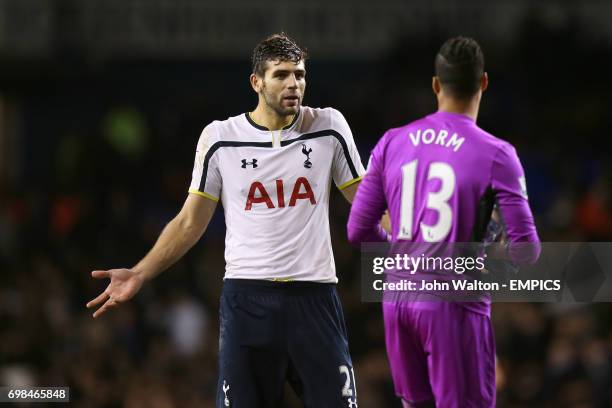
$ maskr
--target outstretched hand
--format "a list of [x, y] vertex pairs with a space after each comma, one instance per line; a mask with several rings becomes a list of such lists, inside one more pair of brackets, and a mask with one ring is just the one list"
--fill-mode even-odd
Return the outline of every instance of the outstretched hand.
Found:
[[94, 308], [102, 304], [93, 314], [94, 318], [98, 317], [109, 309], [127, 301], [133, 297], [140, 289], [143, 283], [143, 277], [136, 273], [130, 269], [113, 269], [105, 271], [97, 270], [92, 272], [92, 277], [99, 279], [110, 278], [110, 282], [106, 289], [96, 298], [87, 303], [87, 308]]

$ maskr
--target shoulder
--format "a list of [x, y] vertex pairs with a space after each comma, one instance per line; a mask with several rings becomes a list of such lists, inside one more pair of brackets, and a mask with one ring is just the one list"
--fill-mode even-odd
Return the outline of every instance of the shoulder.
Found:
[[340, 124], [346, 124], [346, 120], [340, 111], [334, 108], [330, 107], [318, 108], [314, 108], [303, 105], [301, 113], [303, 117], [304, 122], [310, 122], [317, 125], [326, 127], [331, 128]]
[[517, 153], [515, 147], [511, 143], [492, 134], [478, 127], [479, 132], [482, 141], [489, 145], [494, 149], [496, 157], [517, 157]]
[[321, 108], [322, 113], [325, 117], [329, 118], [332, 128], [338, 128], [343, 129], [349, 126], [344, 115], [338, 110], [331, 107]]
[[323, 107], [325, 108], [316, 107], [302, 106], [301, 113], [305, 118], [307, 117], [321, 120], [322, 119], [329, 119], [335, 117], [342, 117], [342, 114], [337, 110], [331, 107]]
[[224, 120], [216, 120], [211, 122], [205, 126], [200, 135], [200, 142], [205, 141], [210, 146], [217, 142], [228, 140], [231, 135], [242, 134], [240, 130], [244, 125], [245, 120], [246, 122], [245, 113], [230, 117]]
[[388, 129], [382, 136], [376, 146], [385, 146], [393, 143], [399, 141], [403, 143], [405, 137], [414, 129], [422, 126], [427, 123], [427, 117], [423, 117], [425, 118], [418, 119], [405, 124], [401, 126]]
[[518, 154], [515, 147], [510, 143], [501, 139], [497, 139], [495, 144], [496, 150], [495, 159], [501, 162], [519, 162]]
[[[240, 121], [244, 120], [244, 114], [228, 118], [224, 120], [216, 120], [209, 123], [205, 126], [200, 134], [197, 145], [197, 152], [207, 152], [221, 141], [228, 140], [230, 135], [240, 134], [242, 132], [236, 132], [241, 125]], [[211, 153], [215, 150], [214, 148]]]
[[479, 144], [478, 149], [480, 157], [487, 158], [492, 162], [493, 169], [502, 169], [506, 172], [509, 168], [520, 169], [521, 165], [516, 148], [508, 141], [500, 138], [478, 127], [478, 131], [477, 135]]
[[306, 106], [303, 106], [300, 114], [302, 117], [300, 124], [300, 133], [310, 133], [326, 131], [331, 134], [340, 135], [344, 138], [351, 138], [352, 136], [350, 128], [346, 120], [340, 111], [331, 107], [319, 108], [314, 108]]
[[415, 131], [415, 129], [425, 126], [429, 123], [428, 116], [427, 116], [411, 121], [401, 126], [390, 128], [384, 132], [372, 150], [372, 155], [380, 159], [386, 156], [388, 151], [392, 152], [398, 149], [404, 149], [410, 133]]
[[346, 119], [345, 119], [343, 114], [337, 109], [329, 107], [323, 108], [312, 108], [309, 106], [302, 106], [302, 114], [304, 115], [304, 119], [309, 118], [313, 120], [328, 124], [329, 125], [335, 123], [346, 123]]
[[413, 120], [398, 127], [390, 128], [385, 134], [386, 137], [390, 139], [394, 139], [402, 135], [408, 135], [408, 133], [416, 129], [421, 128], [433, 126], [433, 121], [430, 117], [433, 115], [428, 115], [417, 119]]

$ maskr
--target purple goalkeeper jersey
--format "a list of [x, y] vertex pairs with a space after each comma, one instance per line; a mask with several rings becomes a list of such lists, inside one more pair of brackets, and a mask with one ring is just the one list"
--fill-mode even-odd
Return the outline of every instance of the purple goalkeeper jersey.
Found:
[[[508, 236], [510, 256], [520, 263], [533, 263], [539, 255], [540, 246], [531, 211], [528, 204], [524, 172], [513, 146], [480, 129], [469, 116], [439, 111], [405, 126], [387, 131], [372, 151], [366, 174], [352, 204], [348, 225], [348, 236], [351, 243], [380, 241], [378, 223], [385, 210], [389, 210], [392, 228], [391, 241], [436, 242], [479, 242], [483, 239], [491, 213], [493, 202], [497, 203]], [[471, 302], [470, 308], [489, 315], [489, 302]], [[528, 249], [513, 252], [512, 243], [529, 242]]]

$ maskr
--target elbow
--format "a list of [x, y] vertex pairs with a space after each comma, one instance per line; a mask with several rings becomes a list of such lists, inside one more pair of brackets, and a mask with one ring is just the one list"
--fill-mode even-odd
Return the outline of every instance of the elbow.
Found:
[[362, 242], [368, 241], [368, 235], [367, 230], [362, 227], [358, 226], [358, 225], [352, 217], [349, 217], [349, 221], [347, 225], [347, 237], [350, 245], [356, 248], [360, 248]]
[[359, 248], [362, 241], [362, 237], [360, 233], [349, 225], [347, 229], [347, 233], [348, 241], [350, 245], [356, 248]]
[[531, 249], [529, 252], [529, 256], [527, 260], [528, 264], [531, 265], [535, 264], [538, 260], [541, 254], [541, 244], [539, 240], [535, 242], [531, 243], [530, 247]]
[[174, 221], [183, 238], [187, 238], [191, 243], [191, 241], [195, 242], [200, 238], [203, 232], [203, 229], [193, 217], [183, 216], [179, 215]]
[[187, 233], [192, 230], [195, 229], [195, 224], [193, 219], [189, 217], [184, 216], [180, 216], [175, 219], [176, 225], [177, 225], [179, 230], [180, 230], [184, 233]]
[[353, 247], [360, 248], [362, 243], [367, 243], [388, 242], [387, 235], [380, 227], [377, 229], [375, 228], [371, 230], [369, 229], [356, 229], [348, 228], [348, 241]]
[[510, 255], [512, 260], [515, 264], [522, 265], [531, 265], [535, 264], [538, 260], [540, 256], [541, 252], [541, 245], [540, 241], [536, 237], [536, 240], [529, 242], [516, 242], [511, 245], [509, 249]]
[[380, 224], [371, 224], [368, 217], [358, 217], [351, 211], [347, 225], [347, 236], [350, 244], [355, 247], [360, 248], [361, 243], [368, 242], [387, 242], [387, 233], [381, 228]]
[[357, 228], [353, 212], [351, 211], [348, 221], [347, 226], [347, 239], [350, 245], [354, 247], [360, 247], [360, 235]]

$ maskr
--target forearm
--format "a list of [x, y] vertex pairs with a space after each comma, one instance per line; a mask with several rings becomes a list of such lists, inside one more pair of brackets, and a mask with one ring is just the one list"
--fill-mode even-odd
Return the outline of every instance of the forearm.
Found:
[[513, 262], [520, 265], [535, 263], [539, 257], [541, 250], [541, 244], [536, 229], [532, 213], [526, 200], [516, 197], [509, 197], [502, 195], [499, 201], [499, 207], [501, 220], [506, 227], [508, 255]]
[[165, 227], [154, 246], [149, 252], [132, 270], [141, 275], [145, 281], [153, 278], [177, 262], [199, 239], [202, 235], [205, 229], [177, 216], [169, 223]]
[[506, 144], [500, 148], [495, 157], [492, 166], [491, 179], [501, 217], [506, 229], [508, 245], [508, 254], [515, 264], [531, 264], [537, 261], [541, 251], [540, 241], [536, 229], [533, 216], [528, 203], [526, 184], [523, 168], [513, 147]]
[[389, 240], [389, 236], [379, 223], [373, 224], [367, 221], [363, 222], [358, 221], [359, 217], [351, 214], [347, 227], [348, 241], [354, 246], [358, 246], [363, 242], [386, 242]]
[[372, 183], [363, 183], [356, 195], [355, 199], [352, 204], [347, 227], [348, 240], [354, 246], [359, 246], [361, 242], [387, 242], [388, 236], [380, 224], [380, 220], [384, 212], [385, 206], [381, 191], [376, 191]]
[[506, 220], [508, 240], [508, 251], [513, 261], [519, 264], [532, 264], [536, 262], [541, 252], [541, 244], [535, 226], [534, 220], [530, 210], [527, 204], [523, 203], [522, 205], [504, 209], [506, 210], [502, 212], [502, 217]]

